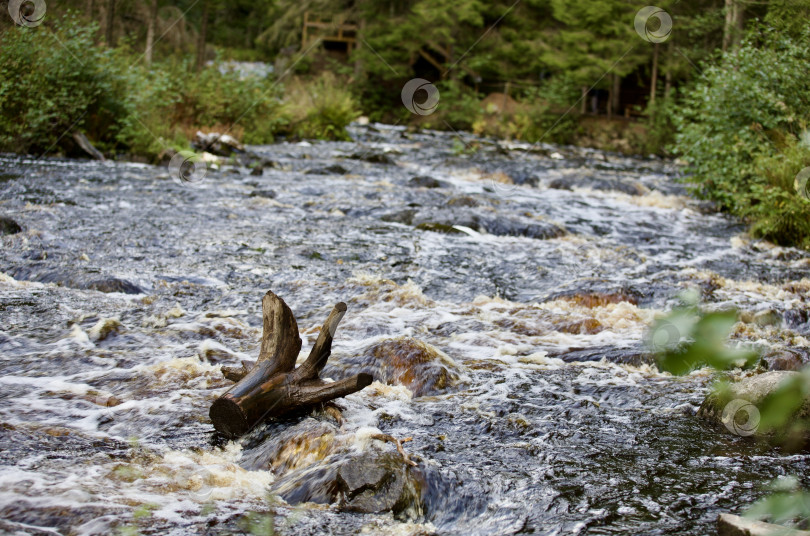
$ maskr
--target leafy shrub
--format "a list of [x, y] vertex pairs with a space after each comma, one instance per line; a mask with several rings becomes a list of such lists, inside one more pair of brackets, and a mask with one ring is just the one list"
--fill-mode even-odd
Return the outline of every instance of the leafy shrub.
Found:
[[751, 184], [749, 204], [741, 208], [741, 213], [753, 221], [751, 232], [754, 236], [766, 238], [774, 242], [789, 245], [799, 245], [810, 249], [810, 201], [797, 194], [795, 183], [797, 173], [810, 165], [810, 151], [807, 147], [789, 138], [785, 146], [772, 154], [764, 153], [757, 156], [754, 161], [754, 169], [757, 176], [764, 180]]
[[348, 91], [339, 88], [336, 81], [324, 76], [304, 89], [308, 99], [290, 99], [293, 105], [282, 108], [282, 88], [275, 80], [250, 77], [242, 79], [235, 73], [221, 73], [215, 66], [194, 73], [187, 62], [161, 62], [148, 67], [139, 62], [141, 56], [125, 44], [112, 51], [94, 44], [95, 26], [83, 26], [74, 15], [68, 14], [51, 28], [14, 28], [0, 35], [0, 150], [18, 152], [54, 150], [65, 140], [70, 129], [82, 130], [103, 151], [108, 153], [127, 152], [155, 158], [167, 148], [181, 149], [188, 146], [188, 137], [198, 129], [225, 131], [242, 136], [245, 143], [270, 143], [292, 118], [297, 121], [291, 128], [299, 136], [346, 139], [345, 126], [358, 115], [356, 105]]
[[326, 72], [308, 82], [296, 80], [289, 86], [281, 113], [287, 118], [290, 134], [300, 138], [342, 140], [350, 140], [345, 128], [360, 115], [359, 107], [350, 91], [333, 74]]
[[798, 195], [793, 185], [793, 177], [806, 165], [807, 157], [797, 142], [807, 128], [810, 115], [810, 81], [804, 71], [810, 59], [810, 47], [805, 42], [764, 30], [734, 52], [724, 55], [718, 66], [708, 66], [695, 86], [685, 94], [681, 108], [673, 117], [678, 130], [676, 137], [677, 149], [690, 163], [696, 193], [719, 203], [722, 208], [751, 219], [754, 233], [784, 245], [807, 245], [810, 238], [810, 202]]
[[[479, 97], [474, 90], [455, 80], [447, 80], [436, 84], [440, 99], [435, 113], [422, 117], [421, 125], [427, 128], [432, 128], [440, 130], [446, 130], [450, 128], [454, 130], [471, 130], [474, 124], [482, 115], [482, 110], [479, 101]], [[417, 92], [416, 99], [420, 96]]]
[[574, 138], [578, 129], [579, 109], [575, 104], [580, 97], [580, 90], [578, 86], [570, 77], [561, 74], [547, 80], [537, 88], [533, 88], [528, 91], [525, 100], [529, 106], [523, 118], [518, 120], [523, 122], [527, 126], [521, 137], [531, 142], [542, 141], [549, 143], [570, 143]]
[[0, 150], [19, 152], [45, 151], [55, 146], [68, 130], [81, 127], [88, 122], [107, 123], [110, 115], [104, 110], [117, 111], [121, 103], [114, 84], [114, 77], [105, 69], [111, 59], [111, 53], [97, 48], [93, 42], [94, 27], [81, 27], [73, 17], [66, 17], [50, 32], [44, 28], [13, 27], [0, 35]]

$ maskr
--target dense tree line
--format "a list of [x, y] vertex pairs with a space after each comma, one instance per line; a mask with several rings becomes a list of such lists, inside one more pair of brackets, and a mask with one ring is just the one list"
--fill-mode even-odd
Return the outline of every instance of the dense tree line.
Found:
[[[630, 0], [282, 0], [69, 0], [61, 2], [29, 0], [21, 6], [38, 13], [38, 3], [48, 8], [42, 28], [16, 28], [12, 17], [0, 18], [0, 140], [0, 150], [27, 152], [58, 146], [63, 128], [81, 129], [106, 152], [144, 154], [156, 159], [170, 147], [184, 147], [197, 128], [227, 130], [251, 143], [267, 143], [279, 136], [346, 138], [344, 126], [362, 112], [373, 119], [433, 128], [471, 129], [479, 134], [563, 143], [580, 143], [633, 153], [659, 153], [688, 159], [696, 193], [753, 222], [753, 233], [781, 243], [810, 246], [810, 191], [801, 172], [809, 162], [810, 82], [806, 76], [810, 0], [659, 0], [655, 9]], [[356, 42], [340, 56], [316, 39], [304, 44], [304, 16], [355, 23]], [[435, 114], [417, 117], [401, 105], [400, 89], [418, 75], [438, 85], [442, 103]], [[205, 67], [212, 60], [252, 60], [277, 64], [276, 77], [252, 81]], [[492, 113], [484, 96], [495, 93], [518, 103], [504, 112]]]

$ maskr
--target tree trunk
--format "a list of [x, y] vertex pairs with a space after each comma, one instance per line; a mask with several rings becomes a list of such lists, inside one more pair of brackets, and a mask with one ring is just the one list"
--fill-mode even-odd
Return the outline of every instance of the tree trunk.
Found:
[[658, 66], [659, 48], [659, 44], [655, 42], [653, 49], [654, 50], [653, 59], [651, 78], [651, 87], [649, 101], [649, 106], [654, 106], [657, 90]]
[[586, 104], [587, 106], [586, 99], [588, 91], [588, 90], [587, 86], [581, 86], [581, 97], [580, 114], [584, 115], [586, 112]]
[[666, 66], [665, 79], [664, 100], [668, 101], [671, 93], [672, 85], [672, 77], [673, 55], [673, 43], [670, 38], [668, 45]]
[[86, 6], [85, 8], [88, 19], [93, 20], [94, 18], [94, 0], [86, 0]]
[[201, 71], [205, 64], [205, 60], [206, 38], [208, 17], [209, 5], [209, 0], [202, 0], [202, 15], [200, 29], [198, 37], [196, 64], [196, 70]]
[[744, 9], [739, 0], [725, 0], [725, 20], [722, 49], [724, 52], [735, 49], [739, 42], [742, 34], [744, 23]]
[[107, 0], [106, 5], [105, 32], [105, 41], [108, 47], [112, 47], [115, 45], [114, 38], [114, 24], [115, 4], [115, 0]]
[[157, 22], [158, 10], [158, 0], [152, 0], [151, 4], [147, 29], [145, 54], [144, 55], [146, 64], [148, 65], [152, 64], [154, 40]]
[[270, 291], [262, 299], [263, 317], [263, 334], [259, 358], [249, 371], [246, 363], [242, 363], [242, 370], [223, 367], [223, 374], [239, 382], [212, 403], [209, 414], [216, 430], [228, 437], [236, 437], [246, 433], [265, 418], [282, 415], [287, 412], [319, 404], [359, 391], [372, 382], [372, 375], [362, 373], [350, 378], [331, 383], [325, 382], [318, 377], [330, 356], [333, 337], [339, 323], [347, 309], [344, 303], [337, 304], [322, 327], [319, 335], [306, 361], [295, 370], [295, 364], [301, 345], [297, 324], [292, 312], [283, 300]]

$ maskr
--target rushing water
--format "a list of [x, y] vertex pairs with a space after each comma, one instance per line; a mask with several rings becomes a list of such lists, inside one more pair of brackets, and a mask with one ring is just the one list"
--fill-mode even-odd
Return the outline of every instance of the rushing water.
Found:
[[[699, 287], [709, 307], [738, 306], [745, 314], [733, 337], [769, 349], [792, 348], [807, 352], [810, 258], [801, 252], [748, 240], [742, 226], [684, 195], [674, 163], [570, 148], [521, 145], [380, 126], [353, 127], [354, 143], [282, 144], [253, 148], [277, 165], [258, 176], [227, 166], [210, 170], [195, 189], [171, 180], [165, 167], [0, 156], [0, 213], [21, 224], [23, 232], [2, 237], [0, 272], [0, 532], [27, 534], [222, 534], [263, 531], [271, 521], [280, 534], [711, 534], [718, 512], [739, 511], [763, 494], [763, 484], [780, 474], [808, 474], [809, 457], [785, 454], [721, 432], [693, 415], [712, 377], [704, 370], [680, 379], [656, 372], [642, 343], [647, 325], [686, 287]], [[420, 340], [436, 359], [412, 374], [410, 387], [379, 382], [338, 402], [344, 420], [319, 412], [265, 424], [235, 443], [216, 437], [207, 415], [210, 402], [230, 385], [218, 368], [257, 356], [261, 324], [260, 298], [269, 288], [285, 299], [299, 320], [306, 355], [333, 303], [344, 300], [350, 308], [337, 334], [327, 375], [335, 379], [366, 366], [380, 370], [368, 350]], [[419, 498], [396, 515], [351, 513], [317, 499], [327, 494], [329, 471], [362, 452], [396, 450], [370, 436], [382, 432], [403, 440], [422, 477]], [[764, 310], [777, 322], [750, 321]]]

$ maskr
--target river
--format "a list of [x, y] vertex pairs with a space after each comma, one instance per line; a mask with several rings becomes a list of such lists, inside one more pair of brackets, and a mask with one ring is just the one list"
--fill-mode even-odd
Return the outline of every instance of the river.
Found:
[[[0, 532], [12, 534], [266, 534], [271, 522], [278, 534], [591, 534], [699, 535], [713, 532], [718, 512], [738, 512], [765, 493], [765, 484], [781, 474], [808, 474], [808, 455], [788, 455], [716, 429], [694, 415], [713, 378], [705, 369], [680, 378], [658, 372], [643, 342], [649, 323], [689, 287], [700, 288], [707, 308], [739, 307], [749, 321], [738, 324], [733, 339], [766, 349], [808, 351], [810, 270], [809, 254], [746, 238], [744, 226], [686, 195], [674, 162], [567, 147], [498, 142], [463, 134], [412, 131], [385, 125], [353, 126], [353, 142], [282, 143], [251, 148], [276, 164], [259, 176], [231, 166], [209, 167], [202, 182], [189, 185], [172, 179], [166, 166], [0, 155], [0, 213], [19, 222], [23, 232], [2, 236], [0, 287]], [[336, 379], [372, 363], [368, 349], [391, 340], [423, 345], [438, 358], [411, 379], [410, 388], [378, 382], [341, 400], [343, 423], [319, 412], [262, 425], [237, 442], [216, 437], [207, 414], [211, 402], [230, 385], [218, 367], [256, 358], [261, 334], [261, 296], [270, 288], [288, 303], [299, 321], [305, 357], [332, 305], [344, 300], [349, 308], [336, 336], [326, 376]], [[402, 439], [425, 477], [419, 499], [397, 514], [360, 514], [313, 501], [325, 487], [324, 471], [367, 449], [395, 450], [369, 437], [380, 432]]]

